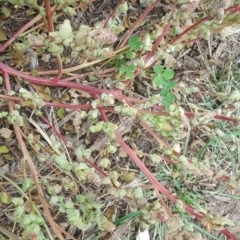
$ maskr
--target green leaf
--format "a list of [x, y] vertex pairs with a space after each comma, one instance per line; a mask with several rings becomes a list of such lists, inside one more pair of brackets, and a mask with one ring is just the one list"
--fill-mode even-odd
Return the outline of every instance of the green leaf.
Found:
[[78, 160], [81, 160], [83, 156], [83, 151], [82, 147], [78, 146], [80, 147], [75, 148], [75, 151], [74, 152]]
[[0, 202], [5, 203], [3, 204], [8, 204], [10, 201], [10, 199], [7, 193], [6, 192], [2, 192], [1, 194], [0, 192]]
[[102, 105], [105, 106], [113, 106], [114, 104], [115, 99], [113, 95], [111, 94], [107, 94], [103, 93], [100, 98], [101, 100]]
[[134, 78], [134, 72], [126, 72], [126, 77], [127, 79], [131, 79]]
[[165, 97], [169, 92], [169, 89], [166, 87], [165, 87], [161, 89], [161, 96]]
[[127, 103], [122, 104], [124, 105], [115, 106], [114, 109], [116, 112], [120, 113], [125, 116], [133, 116], [137, 114], [137, 109], [135, 108], [130, 107]]
[[131, 64], [127, 66], [122, 66], [119, 71], [120, 74], [125, 74], [126, 76], [126, 78], [130, 79], [134, 77], [134, 71], [136, 70], [136, 66], [133, 64]]
[[158, 154], [152, 154], [150, 155], [149, 155], [152, 161], [156, 163], [160, 163], [161, 159], [162, 159], [160, 155]]
[[73, 38], [73, 34], [71, 25], [70, 20], [66, 19], [65, 19], [63, 23], [64, 24], [60, 24], [59, 29], [59, 33], [60, 37], [64, 40], [68, 39], [72, 39]]
[[55, 151], [57, 151], [61, 145], [61, 142], [57, 141], [53, 141], [52, 144], [52, 149]]
[[160, 75], [158, 75], [154, 77], [154, 83], [156, 86], [160, 86], [163, 85], [163, 81], [164, 81], [163, 77]]
[[121, 74], [121, 75], [125, 73], [126, 73], [127, 69], [127, 67], [126, 66], [122, 66], [119, 70], [119, 74]]
[[108, 134], [115, 132], [117, 129], [118, 128], [117, 125], [114, 124], [110, 122], [105, 122], [103, 127], [103, 131]]
[[132, 49], [128, 49], [127, 54], [126, 52], [126, 57], [127, 59], [131, 59], [133, 55]]
[[159, 65], [155, 65], [157, 66], [154, 66], [154, 72], [157, 74], [162, 74], [163, 72], [163, 66]]
[[136, 187], [133, 192], [133, 194], [134, 198], [139, 199], [143, 197], [143, 195], [142, 188], [140, 187]]
[[18, 197], [13, 197], [11, 200], [14, 205], [16, 206], [20, 206], [24, 204], [24, 202], [22, 198]]
[[123, 66], [123, 65], [127, 62], [123, 59], [120, 60], [115, 62], [116, 69], [117, 67], [118, 69]]
[[169, 89], [173, 89], [176, 85], [176, 81], [172, 80], [171, 81], [167, 81], [165, 84], [168, 88]]
[[170, 111], [170, 103], [167, 101], [166, 100], [165, 96], [162, 100], [162, 104], [167, 111]]
[[32, 187], [33, 183], [33, 180], [30, 178], [25, 178], [23, 181], [22, 186], [22, 190], [25, 192]]
[[111, 163], [109, 159], [105, 157], [106, 158], [102, 158], [100, 161], [100, 166], [104, 167], [105, 168], [106, 168], [111, 165]]
[[0, 41], [4, 41], [7, 40], [6, 33], [4, 29], [2, 28], [4, 27], [0, 27]]
[[0, 146], [0, 154], [8, 153], [9, 151], [9, 149], [5, 146]]
[[52, 160], [56, 162], [60, 168], [65, 169], [63, 170], [69, 171], [73, 168], [72, 167], [71, 163], [67, 161], [66, 156], [64, 153], [62, 153], [58, 155], [57, 154], [53, 154], [52, 156]]
[[47, 50], [55, 56], [59, 54], [63, 54], [62, 53], [64, 49], [63, 46], [60, 46], [53, 42], [50, 42], [48, 46], [48, 49]]
[[166, 95], [167, 96], [164, 96], [162, 100], [162, 104], [168, 112], [169, 110], [170, 112], [170, 107], [171, 103], [175, 100], [175, 96], [171, 93], [168, 92]]
[[57, 204], [59, 200], [59, 196], [51, 196], [50, 203], [52, 205], [56, 205]]
[[65, 113], [64, 108], [58, 108], [57, 112], [57, 116], [62, 120], [64, 117], [64, 111]]
[[170, 103], [171, 103], [175, 100], [175, 96], [171, 93], [170, 93], [166, 95], [166, 100]]
[[136, 66], [133, 64], [131, 64], [127, 66], [127, 71], [132, 71], [133, 73], [136, 69]]
[[101, 121], [99, 122], [95, 125], [90, 127], [91, 132], [98, 132], [102, 130], [104, 125], [104, 123], [105, 122]]
[[84, 149], [83, 151], [83, 155], [88, 158], [90, 157], [91, 153], [91, 149], [90, 148], [88, 149]]
[[173, 70], [168, 68], [169, 69], [166, 69], [163, 73], [163, 77], [168, 80], [172, 79], [174, 76], [174, 71]]
[[141, 50], [142, 46], [143, 46], [143, 42], [139, 40], [137, 36], [133, 35], [129, 38], [128, 43], [129, 45], [132, 49], [137, 50]]
[[108, 152], [111, 153], [115, 153], [117, 150], [118, 149], [114, 146], [110, 144], [108, 146]]

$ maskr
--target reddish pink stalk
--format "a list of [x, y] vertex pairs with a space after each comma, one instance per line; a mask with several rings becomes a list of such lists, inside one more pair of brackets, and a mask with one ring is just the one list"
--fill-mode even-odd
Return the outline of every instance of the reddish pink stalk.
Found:
[[122, 4], [123, 0], [119, 0], [117, 5], [112, 11], [107, 20], [104, 24], [104, 28], [105, 28], [109, 20], [115, 15], [118, 5]]
[[239, 11], [240, 11], [240, 4], [235, 4], [237, 5], [234, 5], [226, 9], [225, 11], [230, 13], [233, 14]]
[[162, 33], [157, 39], [152, 47], [152, 49], [147, 55], [145, 59], [145, 64], [147, 64], [147, 63], [153, 56], [158, 46], [162, 40], [166, 35], [169, 31], [171, 24], [172, 23], [168, 23], [164, 28]]
[[51, 9], [50, 2], [49, 0], [44, 0], [46, 13], [47, 17], [48, 26], [48, 30], [49, 32], [53, 32], [54, 30], [52, 18], [52, 13]]
[[202, 23], [208, 20], [210, 18], [207, 16], [201, 19], [195, 23], [193, 24], [189, 27], [176, 37], [170, 42], [170, 45], [172, 45], [177, 42], [180, 38], [191, 30], [195, 28]]
[[[48, 27], [48, 31], [51, 32], [49, 33], [54, 32], [54, 28], [52, 18], [52, 12], [50, 4], [50, 1], [48, 0], [43, 1], [45, 2], [45, 6], [47, 17]], [[58, 82], [60, 79], [62, 75], [62, 63], [61, 58], [59, 53], [57, 56], [58, 72], [57, 76], [55, 77], [53, 81], [56, 82]], [[54, 40], [54, 38], [51, 39]]]
[[[81, 105], [80, 104], [78, 105], [65, 104], [57, 103], [45, 102], [43, 103], [47, 106], [59, 107], [71, 109], [78, 110], [90, 110], [94, 108], [89, 104]], [[114, 108], [112, 107], [100, 107], [98, 108], [106, 111], [114, 111]]]
[[[227, 121], [230, 122], [237, 123], [237, 119], [228, 117], [221, 115], [216, 115], [215, 114], [214, 119]], [[195, 114], [191, 112], [185, 112], [185, 115], [190, 118], [194, 117]]]
[[[195, 23], [193, 24], [180, 34], [172, 40], [171, 45], [175, 43], [184, 35], [190, 31], [195, 28], [202, 23], [208, 20], [209, 20], [209, 16], [206, 16]], [[225, 12], [229, 12], [229, 14], [233, 14], [240, 11], [240, 5], [238, 4], [236, 5], [235, 5], [226, 9], [225, 8]], [[198, 39], [196, 38], [191, 41], [196, 41]], [[192, 40], [188, 40], [190, 41]]]
[[[214, 119], [227, 121], [230, 122], [237, 123], [237, 119], [229, 117], [228, 117], [221, 115], [216, 115], [215, 114]], [[160, 110], [159, 115], [163, 114], [164, 115], [169, 115], [169, 113], [165, 111], [165, 109], [161, 106], [154, 106], [155, 109], [159, 109]], [[193, 118], [195, 114], [192, 112], [186, 112], [184, 113], [187, 117], [192, 118]], [[158, 112], [152, 112], [154, 114]]]
[[[155, 177], [147, 168], [138, 157], [137, 155], [124, 141], [117, 133], [115, 133], [115, 137], [117, 141], [119, 144], [132, 159], [138, 167], [147, 177], [153, 185], [155, 189], [159, 190], [162, 193], [171, 201], [175, 204], [177, 202], [178, 198], [172, 196], [170, 192], [165, 188], [161, 185]], [[203, 219], [206, 215], [202, 213], [197, 213], [193, 207], [188, 204], [184, 203], [185, 209], [188, 213], [194, 216], [199, 219]], [[224, 229], [220, 231], [230, 239], [235, 240], [237, 240], [235, 236], [230, 233], [227, 229]], [[103, 120], [103, 121], [107, 122], [109, 120], [108, 119], [104, 111], [100, 110], [101, 116]], [[166, 208], [167, 212], [168, 211], [170, 209]]]
[[228, 229], [223, 229], [222, 231], [221, 229], [221, 233], [222, 233], [227, 237], [232, 240], [236, 240], [238, 239], [234, 236], [236, 235], [234, 235], [227, 230]]
[[[31, 172], [32, 177], [34, 181], [38, 194], [39, 194], [43, 209], [48, 221], [57, 237], [61, 240], [65, 240], [64, 239], [61, 233], [56, 229], [58, 225], [55, 223], [48, 207], [48, 205], [44, 197], [41, 196], [44, 196], [38, 177], [37, 172], [29, 154], [29, 153], [23, 140], [21, 132], [19, 127], [18, 126], [14, 126], [14, 130], [23, 155], [23, 161], [27, 161], [29, 167]], [[9, 93], [11, 90], [9, 75], [7, 72], [3, 72], [6, 89]], [[9, 109], [10, 113], [14, 111], [14, 102], [10, 100], [9, 103]]]
[[46, 78], [41, 78], [33, 76], [28, 75], [24, 73], [22, 73], [0, 62], [0, 69], [4, 72], [6, 72], [10, 74], [10, 75], [22, 77], [23, 79], [28, 81], [29, 82], [37, 84], [50, 86], [59, 87], [64, 87], [78, 89], [87, 92], [91, 94], [103, 94], [101, 93], [112, 94], [113, 96], [117, 96], [121, 93], [120, 92], [119, 90], [109, 90], [101, 89], [85, 85], [77, 83], [65, 82], [64, 81], [54, 82], [53, 81]]
[[[120, 145], [128, 154], [139, 168], [147, 177], [154, 186], [157, 189], [162, 193], [170, 200], [175, 204], [178, 199], [172, 196], [169, 191], [162, 186], [154, 176], [146, 167], [138, 157], [134, 151], [128, 146], [118, 134], [115, 134], [116, 139], [117, 141]], [[201, 220], [202, 219], [205, 217], [205, 214], [201, 213], [197, 213], [193, 207], [185, 203], [184, 202], [185, 208], [185, 210], [190, 214]], [[230, 239], [235, 240], [237, 240], [237, 238], [226, 229], [224, 229], [220, 231]]]
[[90, 105], [78, 105], [64, 104], [60, 103], [48, 102], [44, 102], [45, 105], [48, 106], [63, 108], [67, 109], [68, 107], [68, 109], [81, 110], [79, 109], [84, 110], [88, 110], [92, 109], [92, 106]]
[[[117, 141], [120, 145], [132, 159], [139, 168], [147, 177], [154, 186], [170, 200], [174, 203], [176, 203], [177, 199], [178, 198], [173, 197], [167, 189], [162, 186], [154, 176], [146, 167], [138, 157], [134, 151], [128, 146], [118, 134], [115, 134], [116, 139]], [[204, 217], [204, 215], [202, 214], [196, 213], [192, 207], [186, 204], [185, 205], [186, 211], [187, 211], [191, 214], [200, 219]]]
[[11, 100], [20, 101], [22, 101], [22, 98], [18, 97], [11, 96], [5, 95], [0, 94], [0, 98]]
[[34, 18], [21, 28], [8, 40], [0, 47], [0, 52], [3, 52], [18, 36], [24, 32], [35, 23], [41, 19], [43, 17], [39, 14]]

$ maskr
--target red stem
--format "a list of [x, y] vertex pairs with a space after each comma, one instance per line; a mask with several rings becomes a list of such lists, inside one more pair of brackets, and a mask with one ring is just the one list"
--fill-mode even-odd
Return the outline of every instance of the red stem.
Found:
[[[129, 147], [118, 134], [115, 134], [116, 139], [118, 142], [122, 147], [134, 161], [136, 164], [140, 169], [148, 178], [151, 181], [155, 188], [165, 195], [166, 197], [174, 203], [176, 203], [177, 199], [177, 198], [173, 197], [168, 190], [163, 187], [154, 176], [146, 167], [137, 156], [135, 152], [130, 148]], [[193, 207], [185, 203], [185, 207], [186, 211], [192, 215], [193, 215], [199, 219], [203, 219], [205, 215], [201, 213], [196, 213]], [[104, 176], [108, 175], [105, 173], [93, 163], [84, 157], [84, 160], [87, 162], [97, 170]], [[47, 119], [43, 118], [42, 119], [49, 124], [57, 135], [59, 136], [60, 135], [62, 140], [66, 143], [68, 143], [67, 142], [63, 136], [56, 130], [56, 128], [49, 123]], [[230, 233], [227, 229], [223, 229], [221, 232], [228, 237], [233, 240], [236, 240], [235, 236]], [[101, 115], [103, 120], [107, 123], [108, 119], [104, 111], [100, 110]], [[168, 211], [170, 209], [166, 208], [167, 212]]]
[[0, 52], [3, 52], [18, 36], [24, 32], [35, 23], [41, 19], [43, 17], [39, 14], [34, 18], [21, 28], [7, 41], [0, 47]]
[[[189, 27], [184, 31], [176, 37], [173, 40], [170, 44], [172, 45], [173, 44], [177, 42], [181, 37], [194, 28], [195, 28], [199, 25], [205, 21], [209, 20], [209, 16], [207, 16], [203, 18], [198, 21]], [[239, 11], [240, 11], [240, 5], [238, 4], [236, 5], [235, 5], [226, 9], [225, 8], [225, 12], [229, 12], [229, 14], [233, 14]], [[199, 38], [195, 38], [194, 41], [195, 41]], [[189, 41], [191, 41], [190, 39]]]
[[44, 0], [46, 12], [48, 25], [48, 31], [50, 32], [54, 32], [53, 22], [52, 19], [52, 13], [51, 9], [50, 2], [49, 0]]
[[152, 47], [152, 49], [146, 56], [145, 60], [145, 64], [147, 64], [147, 63], [154, 54], [157, 48], [164, 37], [165, 37], [169, 30], [171, 25], [171, 23], [168, 23], [164, 28], [162, 33], [157, 39]]
[[226, 11], [232, 14], [236, 13], [236, 12], [240, 11], [240, 4], [235, 4], [237, 5], [234, 5], [230, 7], [225, 10]]
[[109, 20], [115, 15], [118, 5], [122, 4], [123, 0], [119, 0], [117, 5], [112, 11], [104, 25], [104, 29], [105, 28]]
[[[48, 0], [43, 1], [45, 2], [45, 6], [47, 18], [48, 26], [48, 31], [50, 32], [54, 32], [54, 28], [52, 18], [52, 13], [50, 3], [50, 1]], [[58, 82], [60, 79], [62, 75], [62, 71], [63, 67], [62, 68], [62, 63], [61, 58], [59, 53], [57, 56], [58, 72], [57, 77], [56, 75], [53, 81], [56, 82]], [[53, 38], [52, 38], [53, 40], [55, 39]]]
[[[57, 225], [53, 219], [48, 207], [48, 205], [44, 197], [41, 196], [44, 196], [37, 174], [37, 172], [33, 163], [31, 160], [31, 158], [24, 142], [22, 136], [20, 129], [18, 126], [14, 125], [14, 129], [16, 137], [20, 146], [23, 155], [22, 159], [28, 163], [31, 173], [33, 179], [38, 193], [39, 194], [43, 209], [48, 221], [57, 237], [61, 240], [65, 240], [64, 239], [62, 235], [59, 231], [56, 231], [56, 229]], [[3, 72], [6, 89], [9, 93], [11, 90], [9, 75], [7, 72]], [[14, 110], [15, 108], [14, 106], [14, 102], [10, 100], [9, 103], [9, 110], [11, 114]]]
[[3, 72], [7, 72], [10, 74], [14, 76], [21, 77], [29, 82], [37, 84], [50, 86], [57, 87], [62, 87], [78, 89], [89, 93], [92, 94], [103, 94], [101, 93], [111, 94], [116, 97], [120, 94], [120, 90], [109, 90], [101, 89], [85, 85], [78, 83], [65, 82], [62, 80], [57, 82], [53, 82], [53, 81], [46, 78], [41, 78], [33, 76], [31, 76], [16, 70], [0, 62], [0, 68]]
[[170, 45], [172, 45], [177, 42], [180, 38], [194, 28], [195, 28], [199, 25], [205, 21], [206, 21], [210, 18], [207, 16], [201, 19], [195, 23], [193, 24], [189, 27], [176, 37], [170, 42]]

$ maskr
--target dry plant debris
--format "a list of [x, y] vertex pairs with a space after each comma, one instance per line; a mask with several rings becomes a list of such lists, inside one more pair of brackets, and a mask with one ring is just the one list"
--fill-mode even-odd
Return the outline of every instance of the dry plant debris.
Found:
[[44, 240], [65, 239], [187, 239], [218, 239], [223, 235], [229, 239], [240, 239], [239, 218], [235, 210], [240, 203], [239, 152], [240, 141], [239, 122], [240, 96], [239, 86], [240, 40], [240, 1], [228, 0], [209, 1], [201, 0], [120, 0], [116, 1], [80, 0], [46, 0], [42, 1], [10, 0], [0, 2], [0, 82], [2, 86], [0, 93], [0, 239]]

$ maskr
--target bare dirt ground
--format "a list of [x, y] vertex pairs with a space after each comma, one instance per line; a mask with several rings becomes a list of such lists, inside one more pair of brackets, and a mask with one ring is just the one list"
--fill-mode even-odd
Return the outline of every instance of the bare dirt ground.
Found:
[[[174, 89], [177, 103], [186, 111], [197, 112], [197, 108], [212, 111], [222, 108], [222, 113], [227, 114], [231, 107], [225, 104], [218, 93], [230, 93], [232, 89], [239, 89], [240, 75], [240, 33], [226, 38], [216, 35], [207, 40], [199, 40], [193, 44], [189, 44], [181, 51], [174, 56], [175, 62], [161, 62], [174, 68], [178, 88]], [[237, 225], [231, 231], [239, 234], [240, 211], [240, 199], [239, 186], [228, 184], [218, 179], [202, 177], [191, 179], [183, 177], [179, 183], [182, 190], [200, 194], [203, 198], [198, 202], [211, 214], [215, 216], [226, 216]], [[91, 149], [93, 153], [91, 158], [96, 159], [95, 163], [99, 164], [99, 156], [105, 156], [107, 136], [89, 132], [92, 121], [88, 118], [84, 119], [78, 126], [78, 133], [73, 121], [78, 116], [70, 111], [62, 119], [55, 119], [56, 112], [46, 107], [43, 111], [45, 117], [50, 119], [58, 128], [60, 133], [70, 141], [75, 147], [80, 146]], [[145, 130], [141, 126], [135, 117], [127, 120], [114, 113], [108, 113], [108, 119], [119, 126], [119, 133], [132, 148], [143, 153], [140, 160], [157, 176], [160, 170], [149, 159], [144, 153], [152, 154], [160, 151], [158, 142]], [[211, 144], [204, 149], [200, 159], [208, 159], [215, 173], [223, 169], [230, 175], [234, 175], [239, 181], [239, 155], [234, 154], [230, 155], [226, 153], [231, 143], [223, 142]], [[189, 139], [183, 138], [180, 144], [181, 150], [186, 146], [186, 156], [194, 157], [215, 137], [211, 134], [218, 128], [231, 132], [238, 127], [228, 124], [219, 127], [217, 122], [211, 122], [203, 127], [198, 125], [189, 127]], [[21, 184], [26, 170], [22, 160], [22, 155], [14, 135], [7, 143], [4, 138], [0, 137], [1, 145], [5, 143], [12, 154], [7, 155], [0, 155], [0, 173], [5, 175], [17, 184]], [[90, 4], [86, 10], [81, 9], [77, 11], [77, 15], [70, 19], [75, 31], [81, 23], [92, 27], [97, 22], [107, 19], [112, 10], [117, 4], [116, 0], [108, 1], [103, 0]], [[38, 13], [27, 16], [25, 8], [15, 8], [12, 4], [0, 2], [0, 8], [4, 6], [11, 9], [11, 15], [4, 23], [4, 29], [7, 39], [11, 38], [19, 29]], [[130, 212], [126, 201], [122, 200], [115, 202], [112, 196], [103, 197], [106, 192], [105, 186], [97, 188], [93, 183], [84, 184], [76, 179], [78, 191], [86, 192], [91, 191], [96, 192], [98, 198], [103, 198], [102, 202], [106, 211], [111, 203], [115, 204], [118, 218], [124, 216]], [[65, 90], [61, 88], [57, 89], [46, 87], [44, 98], [54, 102], [59, 102], [64, 98], [68, 102], [80, 104], [88, 104], [92, 101], [90, 97], [82, 92]], [[0, 53], [0, 61], [23, 72], [31, 71], [27, 52], [20, 56], [15, 53], [13, 48], [9, 47], [5, 52]], [[141, 99], [145, 99], [150, 95], [155, 94], [156, 90], [149, 83], [145, 77], [136, 79], [134, 83], [124, 90], [128, 96], [137, 96]], [[135, 174], [139, 174], [144, 179], [133, 161], [121, 149], [116, 153], [111, 155], [112, 159], [112, 168], [124, 171], [129, 168]], [[4, 203], [0, 203], [0, 225], [9, 230], [14, 229], [15, 235], [20, 235], [22, 230], [17, 223], [15, 230], [15, 222], [12, 215], [11, 204], [6, 208]], [[140, 36], [146, 32], [154, 28], [154, 23], [159, 21], [166, 11], [164, 4], [160, 4], [146, 17], [144, 25], [139, 28], [136, 33]], [[41, 163], [34, 157], [34, 163], [40, 176], [47, 181], [54, 183], [60, 181], [58, 177], [59, 172], [49, 164]], [[137, 1], [130, 1], [134, 3], [123, 20], [126, 31], [131, 28], [131, 23], [138, 19], [144, 10]], [[93, 86], [111, 88], [115, 87], [114, 82], [115, 72], [98, 77], [96, 73], [97, 82], [89, 82]], [[130, 226], [126, 224], [123, 230], [119, 228], [116, 234], [120, 235], [120, 239], [132, 239], [137, 228], [134, 224]], [[93, 225], [84, 236], [80, 230], [72, 229], [68, 225], [65, 229], [77, 239], [94, 239], [91, 235], [95, 230]], [[38, 72], [57, 69], [57, 63], [56, 58], [52, 58], [47, 64], [39, 58], [39, 64], [37, 68]], [[1, 179], [0, 188], [3, 192], [7, 191], [10, 196], [18, 196], [15, 186]], [[29, 90], [34, 89], [43, 91], [41, 87], [22, 83], [16, 84], [15, 79], [11, 79], [12, 89], [17, 92], [22, 84]], [[67, 224], [63, 216], [52, 207], [51, 211], [55, 217], [55, 221], [61, 225]], [[165, 179], [159, 178], [168, 189], [175, 191], [176, 186], [169, 179]], [[26, 123], [28, 130], [24, 129], [25, 134], [29, 131], [34, 133], [40, 140], [41, 136], [33, 125]], [[69, 68], [76, 65], [78, 59], [72, 58], [67, 62], [63, 62], [63, 68]], [[40, 202], [35, 187], [30, 194], [33, 202], [38, 206]], [[192, 87], [198, 87], [199, 92], [184, 95], [183, 89]], [[6, 121], [0, 121], [0, 128], [6, 128], [13, 131], [13, 127]], [[27, 119], [31, 116], [31, 110], [26, 107], [21, 112]], [[90, 68], [81, 70], [73, 74], [81, 74], [99, 70]], [[5, 101], [1, 99], [0, 106], [1, 111], [9, 111]], [[63, 190], [66, 199], [75, 198], [71, 191]], [[72, 53], [66, 48], [63, 53], [63, 57], [67, 58]], [[171, 236], [171, 239], [191, 239], [187, 236], [182, 235], [181, 237]], [[126, 229], [131, 229], [133, 235], [125, 238]], [[56, 25], [60, 24], [66, 17], [65, 15], [57, 19]], [[78, 80], [82, 83], [87, 83], [88, 77]], [[46, 184], [44, 190], [45, 197], [49, 196]], [[46, 151], [50, 152], [45, 139], [44, 142]], [[6, 94], [4, 87], [0, 90], [0, 94]], [[52, 131], [46, 128], [46, 133], [50, 136]], [[143, 188], [152, 188], [147, 184], [142, 184]], [[113, 239], [113, 236], [102, 237], [102, 239]], [[28, 205], [26, 209], [30, 212], [32, 206]], [[200, 239], [213, 239], [206, 236]], [[124, 37], [125, 31], [119, 37]], [[121, 181], [127, 181], [122, 176]], [[155, 229], [151, 229], [152, 236]], [[199, 220], [194, 222], [199, 224]], [[44, 31], [43, 27], [40, 31]]]

